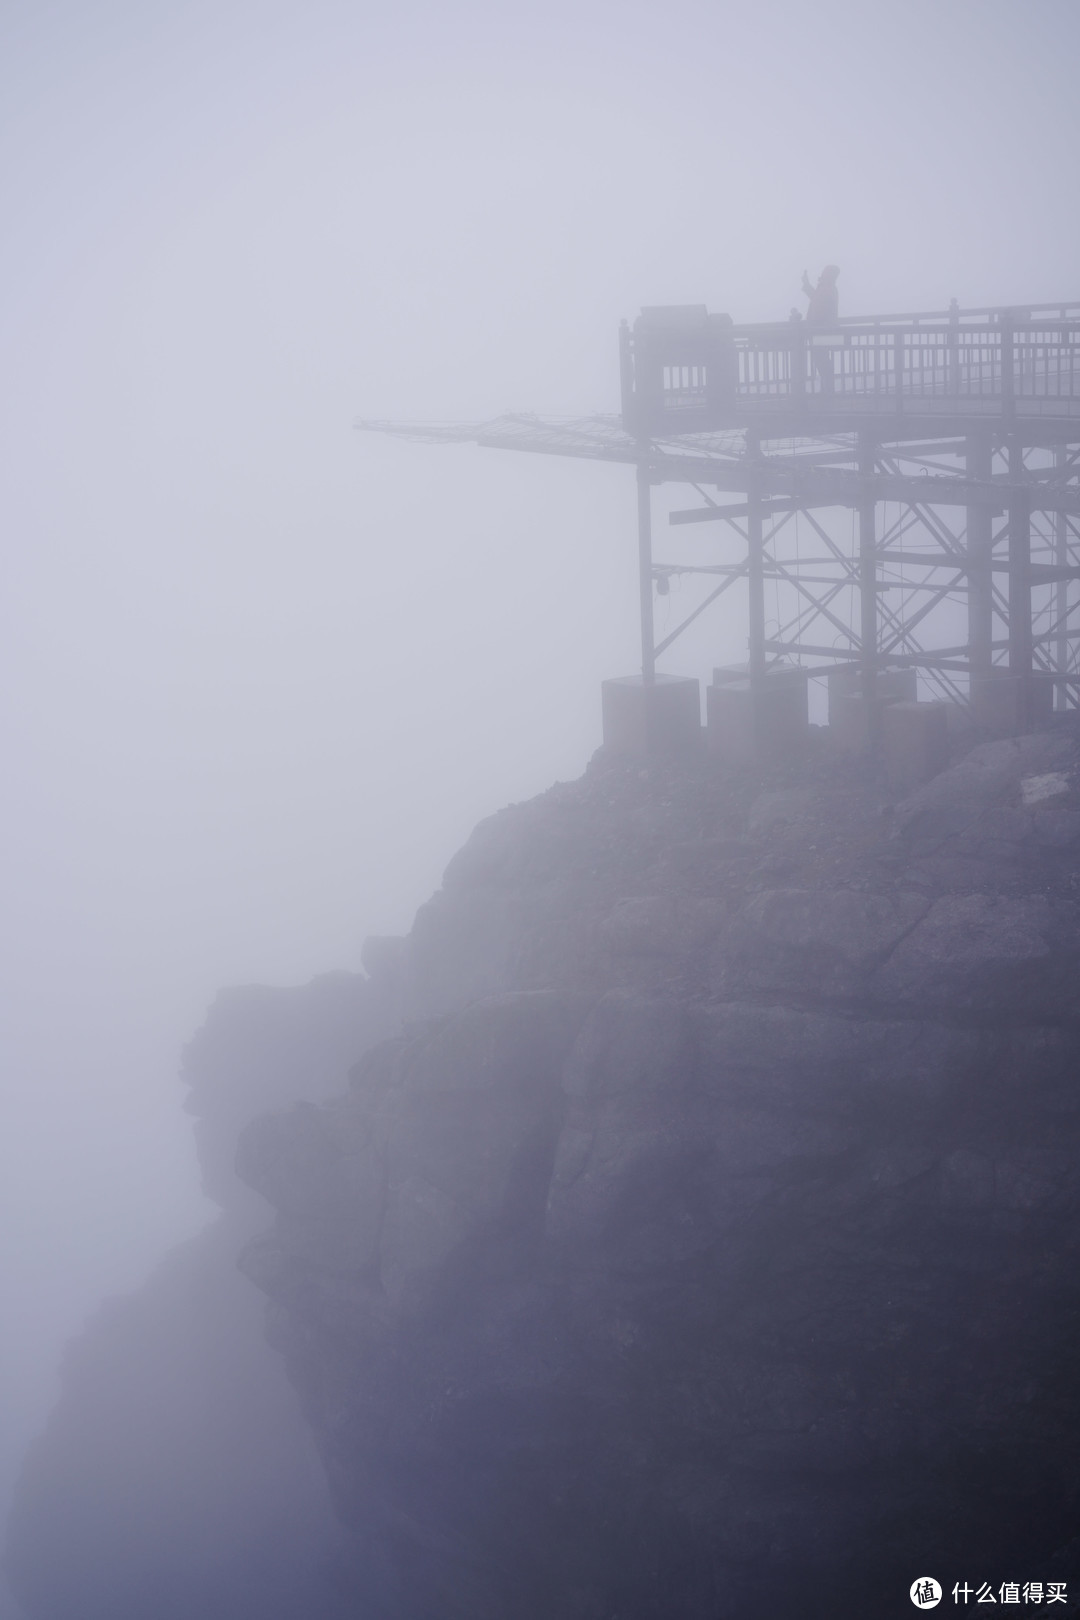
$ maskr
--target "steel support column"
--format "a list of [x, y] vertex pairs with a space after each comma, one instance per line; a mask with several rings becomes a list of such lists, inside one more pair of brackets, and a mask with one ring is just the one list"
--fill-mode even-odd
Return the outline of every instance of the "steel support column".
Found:
[[760, 476], [755, 472], [755, 465], [761, 455], [758, 437], [747, 434], [746, 445], [748, 466], [747, 501], [748, 575], [749, 596], [748, 613], [748, 666], [752, 692], [760, 690], [766, 671], [765, 633], [765, 587], [762, 497]]
[[[993, 597], [992, 551], [993, 547], [993, 513], [988, 503], [972, 502], [966, 509], [968, 580], [967, 613], [969, 653], [972, 678], [988, 675], [992, 667]], [[989, 483], [992, 471], [993, 441], [991, 434], [972, 434], [966, 441], [965, 474], [968, 479]]]
[[[858, 570], [860, 605], [860, 685], [863, 697], [869, 702], [876, 696], [878, 655], [878, 602], [877, 598], [878, 566], [876, 539], [876, 501], [873, 494], [863, 494], [858, 509], [858, 539], [859, 549]], [[876, 471], [876, 444], [869, 435], [860, 434], [858, 445], [858, 471], [868, 480]]]
[[653, 609], [651, 492], [649, 465], [649, 445], [640, 443], [637, 464], [638, 546], [641, 643], [643, 684], [650, 687], [655, 681], [655, 655]]
[[[1061, 577], [1056, 583], [1054, 591], [1054, 620], [1060, 630], [1054, 646], [1054, 666], [1057, 673], [1065, 674], [1069, 664], [1069, 639], [1067, 629], [1068, 599], [1068, 581]], [[1056, 567], [1063, 568], [1068, 566], [1068, 526], [1066, 512], [1058, 510], [1053, 516], [1053, 560]], [[1054, 703], [1057, 711], [1068, 708], [1069, 695], [1067, 686], [1059, 681], [1054, 687]], [[1059, 473], [1067, 465], [1067, 453], [1065, 445], [1057, 444], [1054, 450], [1054, 466]]]
[[1017, 434], [1010, 436], [1008, 454], [1010, 482], [1013, 486], [1008, 505], [1009, 615], [1008, 636], [1010, 673], [1029, 676], [1033, 666], [1033, 631], [1031, 615], [1031, 555], [1030, 494], [1022, 487], [1025, 476], [1023, 445]]

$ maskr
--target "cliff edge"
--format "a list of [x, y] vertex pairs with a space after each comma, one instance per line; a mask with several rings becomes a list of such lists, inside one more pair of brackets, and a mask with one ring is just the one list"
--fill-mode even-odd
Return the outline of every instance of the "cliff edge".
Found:
[[1028, 737], [982, 745], [899, 805], [821, 753], [784, 778], [753, 782], [698, 765], [643, 767], [598, 756], [584, 777], [482, 823], [419, 916], [407, 949], [407, 1030], [359, 1063], [346, 1096], [259, 1119], [240, 1136], [238, 1171], [278, 1209], [276, 1229], [247, 1248], [242, 1265], [272, 1300], [271, 1329], [313, 1428], [339, 1515], [351, 1534], [351, 1584], [364, 1620], [719, 1620], [907, 1614], [916, 1576], [963, 1583], [1075, 1582], [1080, 1424], [1077, 1261], [1080, 1214], [1080, 734], [1065, 724]]

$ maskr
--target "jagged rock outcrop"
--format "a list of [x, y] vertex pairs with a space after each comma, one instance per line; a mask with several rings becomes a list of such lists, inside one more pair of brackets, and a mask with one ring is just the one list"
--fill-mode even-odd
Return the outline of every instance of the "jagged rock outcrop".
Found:
[[908, 1614], [911, 1581], [1072, 1580], [1080, 1485], [1073, 1458], [1080, 1435], [1080, 1004], [1080, 738], [1065, 724], [1034, 737], [983, 745], [899, 806], [884, 806], [873, 782], [814, 758], [784, 779], [753, 783], [698, 766], [644, 768], [597, 759], [585, 777], [482, 824], [416, 921], [405, 959], [410, 1028], [359, 1063], [346, 1096], [259, 1119], [241, 1136], [238, 1171], [279, 1210], [276, 1228], [248, 1248], [242, 1264], [272, 1299], [271, 1326], [316, 1437], [339, 1514], [350, 1532], [353, 1603], [370, 1620], [743, 1620]]
[[66, 1353], [60, 1401], [23, 1467], [8, 1533], [6, 1558], [11, 1584], [29, 1620], [333, 1620], [354, 1612], [340, 1582], [342, 1536], [312, 1439], [279, 1358], [265, 1341], [263, 1298], [237, 1271], [237, 1252], [266, 1221], [266, 1207], [232, 1172], [237, 1131], [264, 1108], [338, 1092], [355, 1058], [398, 1026], [398, 991], [385, 950], [374, 962], [375, 977], [335, 973], [298, 989], [240, 988], [221, 993], [184, 1058], [205, 1189], [223, 1208], [217, 1220], [167, 1259], [139, 1291], [105, 1305]]

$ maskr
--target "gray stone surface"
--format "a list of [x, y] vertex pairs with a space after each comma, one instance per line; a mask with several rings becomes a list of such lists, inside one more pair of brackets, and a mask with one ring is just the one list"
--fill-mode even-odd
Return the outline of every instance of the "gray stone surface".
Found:
[[[1078, 1507], [1075, 1252], [1080, 1219], [1080, 1029], [1073, 787], [1024, 805], [1022, 780], [1074, 767], [1075, 733], [983, 747], [894, 811], [858, 772], [754, 781], [715, 771], [594, 767], [582, 782], [503, 815], [456, 863], [409, 945], [415, 1002], [439, 1016], [363, 1067], [348, 1098], [323, 1105], [318, 1129], [299, 1112], [250, 1129], [241, 1156], [246, 1175], [272, 1195], [289, 1136], [312, 1187], [283, 1187], [279, 1222], [247, 1262], [276, 1304], [275, 1330], [315, 1428], [341, 1515], [354, 1534], [356, 1591], [370, 1620], [550, 1620], [751, 1620], [909, 1614], [908, 1585], [923, 1566], [1006, 1580], [1016, 1568], [1066, 1571]], [[327, 1138], [357, 1181], [338, 1217], [365, 1241], [351, 1256], [325, 1220], [340, 1175], [306, 1145]], [[506, 931], [479, 937], [478, 904]]]
[[934, 837], [963, 830], [977, 814], [1011, 800], [1020, 801], [1022, 778], [1064, 769], [1075, 771], [1077, 755], [1076, 738], [1068, 731], [1038, 733], [981, 744], [949, 769], [915, 791], [897, 806], [896, 827], [910, 836]]
[[[873, 989], [877, 996], [924, 1008], [1007, 1009], [1045, 1016], [1070, 1016], [1080, 1010], [1080, 964], [1065, 920], [1058, 921], [1048, 897], [1039, 894], [1015, 898], [977, 893], [941, 897], [877, 973]], [[1060, 933], [1065, 933], [1065, 944], [1055, 949]]]
[[[232, 1186], [222, 1150], [266, 1063], [268, 1112], [243, 1130], [236, 1168], [277, 1216], [244, 1250], [243, 1269], [270, 1299], [269, 1330], [313, 1435], [344, 1539], [333, 1547], [336, 1588], [280, 1586], [306, 1620], [461, 1620], [886, 1620], [908, 1614], [914, 1574], [1080, 1581], [1078, 1550], [1080, 1131], [1080, 865], [1077, 726], [1069, 721], [1038, 735], [979, 747], [897, 806], [873, 774], [809, 745], [797, 765], [741, 774], [707, 759], [650, 766], [598, 756], [583, 778], [488, 819], [462, 849], [405, 943], [370, 951], [394, 1017], [333, 1097], [317, 1089], [351, 1034], [338, 987], [303, 1041], [280, 1007], [251, 993], [217, 1054], [197, 1042], [199, 1115], [222, 1133], [208, 1160], [218, 1187]], [[120, 1604], [110, 1620], [214, 1620], [190, 1595], [176, 1606]], [[41, 1602], [29, 1620], [97, 1620]], [[295, 1088], [310, 1037], [309, 1090]]]
[[877, 894], [848, 889], [828, 891], [781, 889], [762, 892], [749, 902], [721, 945], [719, 985], [728, 990], [751, 986], [792, 992], [813, 991], [832, 996], [850, 996], [862, 989], [870, 973], [925, 916], [930, 902], [917, 892]]
[[[910, 1562], [974, 1561], [1050, 1559], [1072, 1527], [1071, 1449], [1060, 1442], [1073, 1397], [1062, 1359], [1074, 1302], [1072, 1246], [1080, 1195], [1077, 1031], [959, 1028], [933, 1019], [892, 1021], [749, 1003], [708, 1005], [612, 990], [587, 1010], [564, 995], [479, 1002], [403, 1059], [374, 1104], [403, 1152], [386, 1170], [378, 1279], [294, 1247], [287, 1220], [259, 1251], [260, 1281], [288, 1312], [279, 1333], [327, 1458], [341, 1514], [373, 1552], [362, 1565], [367, 1613], [543, 1617], [552, 1613], [715, 1616], [905, 1612], [887, 1599]], [[534, 1110], [504, 1101], [472, 1139], [415, 1137], [415, 1107], [442, 1061], [491, 1092], [530, 1093]], [[1017, 1503], [1039, 1499], [1045, 1519], [1017, 1524]], [[371, 1097], [323, 1106], [328, 1117], [374, 1106]], [[453, 1079], [446, 1094], [460, 1108], [474, 1087]], [[523, 1072], [517, 1040], [532, 1052]]]

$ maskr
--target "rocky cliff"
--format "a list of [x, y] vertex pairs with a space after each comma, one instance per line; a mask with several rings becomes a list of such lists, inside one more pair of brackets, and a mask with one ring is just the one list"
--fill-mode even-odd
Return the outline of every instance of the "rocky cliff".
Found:
[[597, 756], [583, 778], [490, 818], [455, 858], [405, 944], [371, 943], [367, 979], [336, 975], [299, 991], [233, 991], [219, 1001], [185, 1060], [206, 1183], [225, 1213], [132, 1299], [111, 1305], [71, 1351], [61, 1404], [26, 1469], [11, 1537], [11, 1571], [30, 1620], [740, 1620], [870, 1620], [913, 1612], [907, 1589], [918, 1575], [959, 1584], [1056, 1582], [1077, 1597], [1080, 1288], [1080, 731], [1065, 722], [1032, 737], [980, 745], [903, 803], [887, 804], [871, 774], [836, 763], [822, 744], [771, 777], [727, 774], [704, 761], [647, 767]]
[[67, 1351], [60, 1402], [23, 1468], [8, 1533], [6, 1558], [11, 1584], [29, 1620], [318, 1620], [354, 1612], [340, 1590], [341, 1538], [319, 1459], [280, 1360], [265, 1342], [263, 1298], [237, 1271], [237, 1252], [266, 1221], [265, 1204], [235, 1178], [232, 1165], [239, 1128], [264, 1108], [338, 1092], [355, 1058], [397, 1025], [397, 986], [378, 970], [373, 978], [336, 973], [289, 991], [250, 986], [221, 993], [185, 1055], [184, 1068], [205, 1187], [222, 1209], [216, 1221], [166, 1260], [140, 1291], [107, 1304]]
[[885, 805], [873, 781], [819, 753], [771, 780], [737, 779], [698, 765], [644, 768], [597, 758], [584, 777], [486, 821], [455, 859], [407, 945], [407, 1030], [359, 1063], [344, 1096], [259, 1119], [241, 1135], [238, 1171], [278, 1209], [276, 1228], [248, 1247], [242, 1265], [272, 1300], [271, 1327], [316, 1438], [350, 1550], [355, 1613], [375, 1620], [721, 1620], [910, 1614], [909, 1584], [923, 1574], [951, 1586], [1076, 1580], [1080, 1217], [1080, 736], [1068, 726], [979, 747], [901, 804]]

